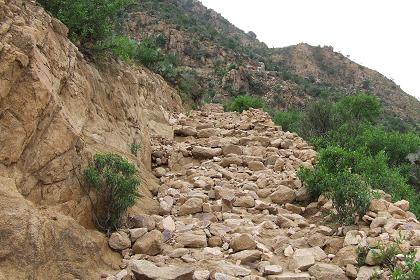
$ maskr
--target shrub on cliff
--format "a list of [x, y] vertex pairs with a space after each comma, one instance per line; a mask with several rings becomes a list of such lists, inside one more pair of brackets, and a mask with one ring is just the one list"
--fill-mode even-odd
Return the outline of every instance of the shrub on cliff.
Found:
[[160, 61], [163, 60], [163, 56], [160, 51], [160, 49], [157, 44], [155, 40], [151, 38], [144, 38], [140, 43], [137, 50], [135, 58], [141, 62], [141, 63], [150, 68], [151, 67], [155, 65]]
[[54, 16], [63, 22], [69, 29], [69, 36], [72, 41], [76, 43], [83, 52], [90, 54], [92, 54], [92, 50], [96, 47], [98, 43], [108, 41], [113, 34], [113, 31], [117, 16], [127, 7], [135, 1], [131, 0], [98, 0], [94, 1], [78, 0], [37, 0], [41, 5]]
[[118, 227], [122, 216], [130, 207], [134, 205], [139, 195], [137, 191], [139, 184], [139, 180], [136, 176], [137, 171], [134, 165], [117, 154], [108, 153], [106, 154], [95, 154], [93, 161], [87, 168], [84, 173], [88, 188], [89, 198], [91, 189], [95, 190], [96, 195], [95, 199], [91, 199], [95, 223], [99, 229], [108, 233]]

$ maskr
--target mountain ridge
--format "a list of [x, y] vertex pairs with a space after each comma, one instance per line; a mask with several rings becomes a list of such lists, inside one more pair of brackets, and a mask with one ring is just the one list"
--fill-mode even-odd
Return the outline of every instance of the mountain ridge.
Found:
[[304, 43], [281, 48], [268, 48], [265, 43], [259, 41], [254, 33], [241, 30], [229, 22], [219, 13], [207, 8], [200, 1], [178, 0], [147, 0], [138, 2], [126, 15], [127, 21], [124, 31], [128, 36], [140, 40], [149, 37], [165, 36], [166, 42], [161, 46], [164, 53], [177, 55], [180, 61], [179, 67], [187, 67], [191, 70], [196, 81], [195, 92], [186, 93], [197, 103], [211, 95], [211, 101], [221, 101], [238, 94], [260, 95], [275, 108], [303, 107], [308, 100], [321, 97], [333, 98], [336, 96], [351, 95], [359, 91], [370, 91], [382, 101], [386, 110], [397, 117], [415, 124], [420, 121], [420, 101], [406, 93], [391, 80], [376, 71], [363, 66], [336, 52], [330, 47], [315, 47]]

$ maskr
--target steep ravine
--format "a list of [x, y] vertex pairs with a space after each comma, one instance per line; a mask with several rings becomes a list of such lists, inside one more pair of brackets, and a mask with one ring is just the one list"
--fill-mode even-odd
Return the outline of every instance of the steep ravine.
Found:
[[[150, 137], [155, 134], [162, 135], [172, 135], [169, 121], [172, 113], [183, 110], [179, 95], [161, 77], [144, 68], [108, 60], [95, 65], [87, 61], [77, 49], [67, 38], [67, 27], [49, 15], [33, 1], [6, 0], [0, 2], [0, 192], [0, 279], [97, 279], [101, 270], [108, 271], [118, 268], [120, 257], [110, 250], [103, 235], [95, 231], [91, 221], [90, 207], [87, 197], [79, 184], [80, 172], [94, 153], [110, 151], [122, 154], [138, 165], [141, 176], [141, 200], [130, 210], [134, 213], [155, 213], [158, 209], [158, 203], [151, 199], [151, 191], [158, 187], [151, 171]], [[141, 147], [137, 155], [130, 154], [130, 143], [139, 143]]]

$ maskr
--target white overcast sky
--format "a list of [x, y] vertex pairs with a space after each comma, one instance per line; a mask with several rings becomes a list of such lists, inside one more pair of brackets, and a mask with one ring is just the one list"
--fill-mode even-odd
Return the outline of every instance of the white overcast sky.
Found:
[[312, 45], [329, 45], [358, 63], [375, 70], [394, 80], [404, 91], [420, 99], [420, 0], [415, 0], [200, 0], [205, 6], [218, 12], [236, 26], [246, 32], [252, 30], [257, 34], [258, 39], [264, 42], [270, 47], [282, 47], [303, 42]]

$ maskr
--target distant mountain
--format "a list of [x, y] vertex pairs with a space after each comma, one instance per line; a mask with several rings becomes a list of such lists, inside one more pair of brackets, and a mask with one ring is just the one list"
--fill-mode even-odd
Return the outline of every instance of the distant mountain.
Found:
[[147, 38], [153, 38], [158, 41], [163, 53], [176, 55], [177, 63], [175, 73], [166, 73], [165, 67], [160, 72], [168, 80], [182, 90], [185, 100], [189, 99], [193, 102], [223, 100], [235, 95], [243, 93], [261, 96], [275, 108], [302, 107], [307, 100], [321, 97], [336, 98], [362, 91], [368, 91], [377, 96], [390, 114], [415, 124], [420, 121], [420, 102], [405, 92], [391, 80], [379, 73], [356, 63], [339, 53], [335, 52], [332, 47], [316, 47], [304, 44], [280, 48], [269, 48], [263, 43], [259, 41], [253, 32], [246, 33], [236, 27], [216, 12], [203, 6], [200, 1], [186, 0], [141, 0], [125, 16], [123, 27], [124, 32], [131, 37], [140, 40]]

